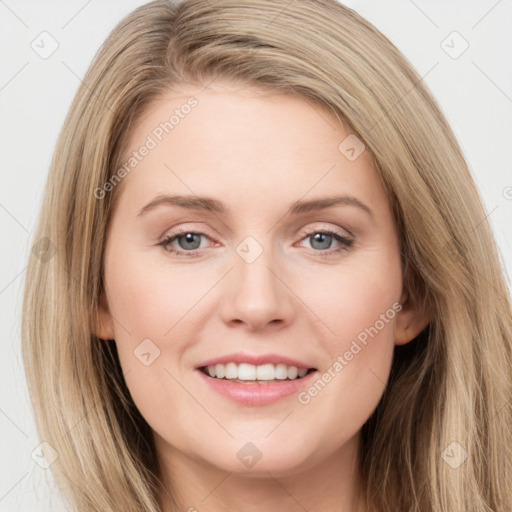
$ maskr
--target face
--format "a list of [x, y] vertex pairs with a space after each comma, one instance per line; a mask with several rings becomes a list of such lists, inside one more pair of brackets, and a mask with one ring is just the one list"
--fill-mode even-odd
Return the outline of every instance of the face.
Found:
[[332, 113], [300, 98], [222, 82], [202, 92], [199, 88], [170, 92], [154, 101], [133, 129], [126, 158], [130, 171], [124, 176], [109, 227], [105, 256], [105, 290], [96, 333], [103, 339], [115, 339], [126, 382], [136, 406], [152, 428], [159, 453], [170, 458], [179, 456], [228, 471], [289, 475], [312, 467], [354, 445], [361, 429], [380, 400], [388, 378], [394, 345], [406, 342], [419, 332], [413, 311], [398, 305], [403, 302], [400, 245], [387, 196], [367, 152], [342, 126]]

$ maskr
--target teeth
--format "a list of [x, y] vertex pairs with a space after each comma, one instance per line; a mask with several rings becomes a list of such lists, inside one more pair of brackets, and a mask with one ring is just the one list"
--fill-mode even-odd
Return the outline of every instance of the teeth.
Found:
[[228, 363], [225, 367], [225, 377], [228, 379], [236, 379], [238, 374], [237, 365], [234, 363]]
[[298, 374], [298, 371], [297, 367], [293, 367], [293, 366], [287, 368], [288, 377], [289, 379], [293, 379], [297, 378]]
[[207, 367], [207, 372], [210, 377], [221, 379], [225, 378], [230, 380], [259, 381], [286, 380], [285, 379], [293, 380], [304, 377], [307, 373], [309, 369], [303, 368], [298, 369], [296, 366], [288, 366], [284, 364], [265, 364], [257, 366], [246, 363], [242, 363], [238, 364], [231, 362], [226, 364], [218, 364]]
[[[288, 368], [293, 368], [291, 367], [287, 367], [287, 365], [283, 364], [277, 364], [279, 365], [275, 365], [275, 378], [281, 380], [287, 379], [288, 378], [292, 378], [289, 376], [289, 372]], [[293, 378], [293, 373], [292, 376]]]
[[215, 366], [215, 376], [218, 378], [224, 378], [225, 376], [225, 365], [218, 364], [216, 365]]

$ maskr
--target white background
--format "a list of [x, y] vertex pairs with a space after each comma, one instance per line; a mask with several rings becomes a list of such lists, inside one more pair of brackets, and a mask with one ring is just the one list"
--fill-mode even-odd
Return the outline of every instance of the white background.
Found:
[[[78, 86], [96, 51], [115, 24], [125, 15], [144, 1], [53, 0], [44, 2], [0, 0], [0, 233], [1, 237], [0, 286], [1, 345], [0, 372], [0, 512], [23, 511], [39, 512], [61, 510], [56, 493], [44, 483], [51, 475], [32, 460], [31, 453], [40, 443], [35, 431], [25, 383], [20, 354], [20, 324], [22, 291], [28, 254], [52, 152], [65, 115]], [[465, 152], [495, 232], [508, 275], [512, 275], [511, 221], [512, 217], [512, 57], [512, 0], [354, 0], [345, 2], [373, 23], [397, 45], [411, 61], [439, 101]], [[468, 49], [455, 60], [440, 45], [452, 31], [457, 31], [469, 44]], [[58, 43], [57, 51], [43, 60], [30, 46], [46, 30]], [[452, 36], [445, 43], [459, 50], [463, 41]]]

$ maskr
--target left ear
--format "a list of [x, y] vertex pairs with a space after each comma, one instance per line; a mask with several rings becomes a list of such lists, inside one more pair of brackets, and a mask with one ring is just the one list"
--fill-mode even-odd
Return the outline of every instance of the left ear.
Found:
[[97, 313], [94, 323], [93, 330], [94, 334], [100, 339], [105, 340], [115, 339], [114, 330], [114, 326], [112, 317], [110, 313], [105, 293], [102, 292], [99, 302], [98, 306]]
[[404, 345], [412, 340], [427, 326], [431, 319], [430, 311], [410, 300], [405, 291], [403, 291], [400, 301], [402, 308], [396, 316], [395, 331], [394, 336], [396, 345]]

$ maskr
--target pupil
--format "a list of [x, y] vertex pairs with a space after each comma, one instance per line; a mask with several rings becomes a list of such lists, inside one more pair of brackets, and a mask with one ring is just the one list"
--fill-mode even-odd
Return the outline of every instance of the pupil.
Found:
[[[197, 234], [193, 233], [188, 233], [179, 238], [179, 245], [184, 249], [198, 249], [200, 240]], [[197, 237], [197, 240], [194, 241], [194, 237]], [[192, 243], [192, 246], [188, 245]]]
[[[328, 249], [330, 245], [332, 237], [332, 235], [330, 235], [322, 233], [316, 233], [313, 237], [312, 243], [312, 247], [314, 248], [321, 249]], [[316, 248], [313, 242], [320, 242], [320, 247], [316, 246]]]

